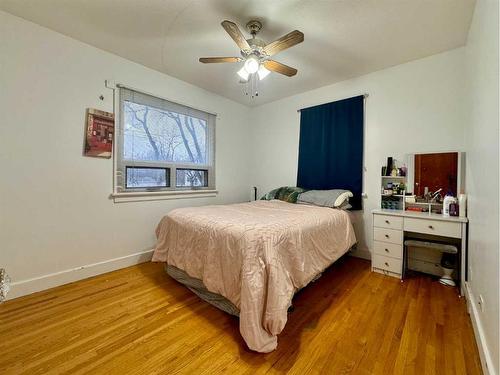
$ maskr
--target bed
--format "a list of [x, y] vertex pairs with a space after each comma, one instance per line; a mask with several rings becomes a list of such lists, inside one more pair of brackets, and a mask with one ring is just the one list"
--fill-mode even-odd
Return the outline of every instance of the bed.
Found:
[[171, 275], [189, 287], [204, 299], [204, 290], [216, 300], [218, 296], [229, 302], [230, 313], [239, 314], [240, 333], [250, 349], [259, 352], [272, 352], [277, 346], [277, 336], [283, 329], [287, 320], [287, 312], [295, 292], [305, 286], [350, 249], [356, 241], [348, 212], [337, 209], [288, 203], [278, 200], [261, 200], [242, 204], [220, 205], [175, 209], [163, 218], [156, 229], [157, 243], [152, 260], [166, 263]]

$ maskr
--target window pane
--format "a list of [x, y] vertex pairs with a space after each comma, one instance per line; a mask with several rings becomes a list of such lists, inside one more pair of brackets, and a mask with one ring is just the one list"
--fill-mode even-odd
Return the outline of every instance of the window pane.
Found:
[[176, 171], [176, 187], [204, 187], [208, 186], [208, 170], [184, 169], [180, 169], [179, 167]]
[[169, 169], [165, 168], [139, 167], [126, 167], [126, 188], [144, 188], [163, 187], [167, 187], [170, 185], [169, 180]]
[[208, 157], [207, 152], [207, 130], [208, 124], [205, 120], [128, 101], [124, 101], [124, 139], [123, 156], [124, 160], [147, 161], [162, 161], [182, 163], [190, 163], [206, 165]]

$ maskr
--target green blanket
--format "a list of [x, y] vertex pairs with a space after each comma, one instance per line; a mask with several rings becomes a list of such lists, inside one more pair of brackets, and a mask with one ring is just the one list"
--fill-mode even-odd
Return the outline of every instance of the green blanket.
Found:
[[263, 196], [260, 200], [269, 200], [276, 199], [284, 201], [290, 203], [296, 203], [297, 201], [298, 195], [306, 191], [306, 190], [298, 187], [294, 187], [284, 186], [286, 187], [281, 187], [273, 190]]

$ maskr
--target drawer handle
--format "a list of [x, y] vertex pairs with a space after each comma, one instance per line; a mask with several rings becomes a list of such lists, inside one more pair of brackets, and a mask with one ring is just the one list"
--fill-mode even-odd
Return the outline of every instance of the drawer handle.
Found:
[[389, 251], [386, 247], [385, 250], [388, 254], [389, 252]]
[[435, 228], [431, 225], [429, 225], [428, 228], [432, 230], [433, 229]]
[[387, 224], [390, 224], [390, 221], [389, 220], [385, 220], [386, 225]]
[[387, 234], [384, 235], [386, 236], [384, 237], [389, 238], [389, 235]]
[[383, 263], [387, 266], [389, 266], [388, 262]]

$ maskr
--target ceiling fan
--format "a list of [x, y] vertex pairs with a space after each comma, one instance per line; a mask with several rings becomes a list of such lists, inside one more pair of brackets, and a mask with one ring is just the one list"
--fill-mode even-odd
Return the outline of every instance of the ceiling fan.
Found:
[[249, 21], [246, 25], [247, 29], [252, 36], [250, 39], [246, 39], [237, 25], [233, 22], [226, 20], [221, 23], [221, 25], [236, 43], [240, 49], [241, 57], [203, 57], [198, 60], [203, 63], [227, 63], [244, 62], [243, 66], [238, 72], [242, 83], [248, 83], [246, 94], [250, 91], [252, 97], [258, 96], [258, 81], [264, 79], [271, 71], [291, 77], [297, 74], [297, 69], [288, 66], [271, 59], [272, 56], [282, 51], [302, 42], [304, 39], [304, 34], [297, 29], [272, 42], [267, 44], [261, 39], [256, 37], [262, 26], [261, 22], [254, 20]]

